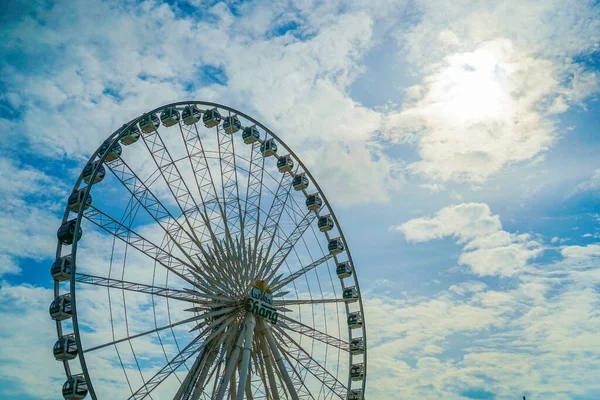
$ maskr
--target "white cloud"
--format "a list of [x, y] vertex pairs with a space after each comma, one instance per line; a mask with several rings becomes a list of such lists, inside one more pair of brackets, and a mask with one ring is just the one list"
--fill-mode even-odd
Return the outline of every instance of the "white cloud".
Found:
[[407, 32], [399, 31], [396, 36], [408, 49], [408, 60], [418, 69], [425, 71], [423, 83], [411, 89], [409, 98], [399, 113], [390, 115], [386, 123], [387, 131], [398, 140], [417, 144], [421, 160], [408, 165], [410, 170], [434, 181], [453, 181], [482, 182], [509, 164], [531, 160], [552, 145], [557, 134], [555, 121], [546, 115], [564, 113], [571, 104], [583, 105], [582, 100], [598, 90], [598, 76], [573, 61], [575, 56], [596, 51], [600, 37], [600, 25], [595, 17], [596, 11], [593, 1], [579, 1], [575, 7], [560, 1], [531, 2], [509, 1], [498, 3], [466, 0], [450, 3], [428, 0], [415, 3], [422, 14], [421, 21]]
[[479, 237], [485, 237], [498, 232], [502, 228], [499, 217], [491, 214], [491, 211], [486, 204], [476, 203], [464, 203], [459, 205], [447, 207], [439, 211], [434, 218], [420, 218], [412, 220], [397, 226], [393, 226], [392, 229], [403, 233], [407, 240], [417, 242], [429, 241], [429, 240], [442, 238], [446, 236], [453, 236], [457, 238], [461, 244]]
[[437, 212], [433, 218], [418, 218], [390, 228], [392, 230], [402, 232], [408, 241], [421, 242], [442, 238], [450, 236], [456, 238], [458, 243], [464, 244], [463, 250], [458, 260], [460, 264], [468, 266], [474, 274], [483, 276], [488, 275], [496, 275], [506, 277], [514, 275], [523, 270], [529, 261], [541, 253], [542, 247], [540, 243], [534, 240], [527, 234], [512, 234], [503, 230], [498, 215], [492, 215], [488, 205], [481, 203], [464, 203], [459, 205], [446, 207]]
[[0, 285], [0, 314], [3, 322], [0, 326], [0, 346], [2, 350], [2, 361], [0, 365], [0, 374], [5, 381], [10, 381], [10, 385], [1, 385], [0, 392], [5, 396], [28, 396], [41, 399], [56, 399], [64, 381], [64, 371], [62, 365], [53, 358], [52, 347], [56, 339], [56, 331], [54, 322], [49, 318], [48, 307], [52, 298], [51, 290], [32, 286], [27, 284], [14, 286], [2, 281]]
[[21, 273], [19, 258], [31, 258], [39, 260], [49, 257], [54, 253], [56, 244], [56, 231], [60, 225], [60, 221], [56, 214], [61, 211], [58, 205], [51, 201], [57, 197], [62, 198], [66, 201], [66, 194], [65, 185], [54, 178], [37, 169], [24, 165], [17, 164], [8, 159], [0, 157], [0, 200], [3, 205], [3, 211], [0, 215], [0, 257], [1, 261], [0, 275]]
[[598, 368], [600, 320], [596, 311], [600, 296], [595, 288], [600, 280], [600, 253], [597, 246], [565, 246], [560, 260], [544, 264], [529, 264], [526, 273], [521, 274], [506, 287], [494, 289], [479, 281], [469, 281], [449, 286], [447, 290], [430, 297], [419, 297], [394, 294], [393, 298], [368, 292], [365, 303], [368, 315], [370, 360], [378, 360], [369, 364], [369, 394], [378, 400], [395, 396], [409, 399], [426, 398], [459, 398], [484, 392], [497, 398], [509, 398], [516, 393], [534, 397], [566, 399], [576, 396], [592, 399], [600, 388], [594, 373]]
[[600, 189], [600, 168], [595, 170], [594, 169], [592, 176], [587, 180], [578, 184], [573, 193], [573, 194], [585, 192], [592, 191]]
[[[279, 15], [268, 7], [242, 8], [251, 20], [240, 24], [223, 2], [213, 6], [216, 21], [179, 19], [166, 4], [156, 6], [146, 2], [137, 7], [107, 3], [72, 2], [67, 5], [51, 7], [47, 15], [52, 24], [44, 25], [29, 18], [11, 31], [12, 40], [27, 43], [27, 50], [35, 56], [43, 50], [37, 38], [50, 29], [62, 35], [49, 35], [52, 57], [67, 59], [62, 63], [49, 66], [42, 76], [27, 76], [25, 72], [4, 66], [4, 75], [11, 76], [9, 93], [20, 93], [23, 112], [23, 133], [35, 151], [50, 157], [62, 156], [81, 157], [92, 152], [105, 137], [124, 122], [160, 104], [191, 97], [233, 105], [271, 127], [304, 161], [337, 204], [347, 205], [367, 202], [383, 202], [403, 183], [395, 162], [376, 145], [374, 136], [381, 125], [381, 115], [359, 104], [347, 95], [348, 87], [363, 70], [359, 62], [373, 44], [373, 17], [354, 5], [344, 14], [333, 16], [338, 11], [325, 6], [310, 11], [315, 17], [306, 28], [313, 36], [303, 41], [291, 36], [268, 36], [266, 20], [275, 23]], [[206, 83], [205, 67], [210, 67], [226, 76], [225, 84]], [[78, 29], [51, 15], [68, 12], [78, 23]], [[68, 55], [57, 49], [66, 44], [69, 49]], [[47, 127], [43, 136], [37, 133], [41, 124]], [[98, 34], [104, 38], [100, 47], [96, 40]], [[254, 31], [241, 27], [252, 24]], [[162, 99], [157, 103], [157, 92]]]
[[17, 274], [21, 272], [21, 268], [19, 267], [17, 262], [11, 257], [5, 254], [0, 254], [0, 277], [7, 274]]

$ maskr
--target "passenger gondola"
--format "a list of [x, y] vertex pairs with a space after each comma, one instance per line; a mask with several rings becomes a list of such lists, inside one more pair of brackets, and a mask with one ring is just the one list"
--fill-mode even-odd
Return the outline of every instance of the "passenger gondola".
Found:
[[308, 179], [304, 173], [300, 173], [302, 174], [295, 175], [293, 179], [292, 184], [295, 190], [297, 190], [297, 191], [306, 189], [308, 187], [309, 183]]
[[160, 125], [160, 121], [156, 114], [152, 113], [147, 113], [142, 116], [139, 122], [140, 129], [144, 133], [151, 133], [158, 129]]
[[[69, 209], [74, 212], [78, 213], [81, 208], [88, 209], [92, 203], [92, 199], [91, 194], [84, 196], [84, 191], [85, 193], [86, 187], [74, 192], [69, 196], [67, 204]], [[85, 196], [85, 201], [84, 199]]]
[[330, 215], [325, 215], [327, 216], [323, 216], [319, 217], [318, 222], [317, 224], [320, 231], [322, 232], [326, 232], [331, 230], [334, 226], [334, 222]]
[[221, 116], [217, 108], [212, 108], [214, 109], [206, 110], [203, 116], [203, 122], [205, 126], [205, 127], [210, 128], [217, 126], [221, 121]]
[[328, 241], [328, 249], [330, 253], [330, 254], [335, 255], [340, 253], [344, 251], [345, 247], [343, 241], [339, 238], [335, 238]]
[[[129, 129], [125, 130], [123, 130], [120, 136], [120, 141], [123, 145], [127, 146], [132, 144], [138, 141], [141, 135], [140, 131], [136, 125], [132, 125]], [[127, 124], [123, 124], [123, 129], [127, 127]]]
[[349, 263], [350, 262], [342, 262], [337, 264], [336, 269], [336, 273], [340, 279], [346, 278], [351, 276], [352, 274], [352, 268]]
[[277, 145], [273, 139], [268, 139], [262, 143], [260, 149], [264, 157], [268, 157], [276, 154], [277, 149]]
[[54, 261], [51, 268], [51, 274], [53, 278], [58, 281], [64, 281], [70, 279], [71, 275], [71, 256], [67, 255], [60, 258]]
[[65, 382], [62, 388], [62, 395], [65, 400], [77, 400], [84, 399], [88, 392], [88, 387], [83, 375], [77, 375], [70, 378]]
[[284, 155], [286, 156], [279, 157], [277, 163], [277, 167], [279, 171], [280, 172], [284, 173], [285, 172], [289, 172], [293, 169], [294, 164], [293, 160], [290, 155]]
[[105, 160], [107, 162], [111, 162], [117, 159], [121, 156], [122, 152], [122, 148], [119, 143], [115, 143], [111, 146], [109, 141], [105, 141], [101, 146], [98, 152], [98, 157], [102, 157], [106, 152], [107, 154]]
[[223, 128], [226, 133], [231, 134], [232, 134], [240, 130], [241, 126], [242, 126], [240, 121], [236, 114], [232, 116], [229, 116], [224, 118], [223, 123]]
[[92, 184], [100, 183], [104, 178], [106, 174], [105, 166], [101, 165], [99, 160], [97, 160], [92, 163], [88, 163], [84, 168], [82, 173], [84, 181], [89, 184], [95, 169], [98, 168], [98, 171], [96, 175]]
[[168, 107], [164, 109], [163, 109], [160, 115], [160, 120], [164, 127], [170, 127], [177, 124], [179, 122], [180, 118], [180, 114], [178, 110], [174, 107]]
[[50, 315], [53, 320], [60, 321], [71, 318], [72, 314], [71, 302], [70, 295], [66, 294], [67, 295], [60, 296], [54, 299], [49, 308]]
[[242, 135], [242, 136], [244, 143], [249, 144], [258, 141], [260, 138], [260, 134], [258, 130], [255, 125], [252, 126], [244, 128]]
[[53, 353], [56, 360], [60, 361], [64, 361], [71, 360], [77, 357], [78, 353], [77, 344], [74, 336], [69, 335], [61, 338], [56, 342], [53, 348]]
[[201, 118], [201, 111], [197, 108], [196, 104], [191, 106], [186, 106], [182, 112], [181, 116], [184, 123], [184, 124], [188, 125], [192, 125], [198, 122]]
[[311, 195], [307, 196], [305, 203], [307, 207], [310, 211], [316, 211], [320, 209], [323, 203], [318, 193], [316, 193]]
[[[77, 220], [73, 219], [61, 225], [57, 232], [57, 237], [60, 242], [65, 245], [71, 245], [75, 238], [75, 231], [76, 221]], [[82, 229], [80, 226], [77, 232], [77, 240], [81, 239], [82, 235]]]

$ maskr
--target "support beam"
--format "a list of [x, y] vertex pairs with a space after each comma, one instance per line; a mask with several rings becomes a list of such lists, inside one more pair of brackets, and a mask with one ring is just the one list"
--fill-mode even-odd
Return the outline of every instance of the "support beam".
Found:
[[235, 368], [237, 364], [237, 360], [239, 356], [240, 349], [244, 338], [245, 325], [238, 334], [238, 338], [236, 342], [230, 357], [227, 361], [225, 372], [219, 383], [217, 393], [215, 397], [216, 400], [223, 400], [228, 383]]
[[256, 321], [255, 317], [253, 313], [248, 313], [246, 319], [246, 334], [243, 352], [239, 383], [237, 394], [237, 400], [243, 400], [245, 387], [248, 374], [249, 370], [249, 365], [252, 346], [252, 339], [254, 332]]
[[292, 400], [299, 400], [299, 398], [295, 388], [291, 380], [284, 363], [283, 358], [280, 353], [275, 340], [272, 335], [269, 326], [261, 321], [261, 325], [264, 329], [264, 334], [270, 347], [276, 362], [289, 393]]

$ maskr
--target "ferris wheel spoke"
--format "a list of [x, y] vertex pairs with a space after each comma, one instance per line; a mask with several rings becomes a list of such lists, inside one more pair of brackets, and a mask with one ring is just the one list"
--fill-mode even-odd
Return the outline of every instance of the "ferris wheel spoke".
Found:
[[265, 158], [260, 150], [261, 142], [254, 142], [252, 145], [251, 156], [249, 166], [247, 187], [245, 203], [242, 223], [244, 227], [244, 231], [248, 233], [247, 237], [252, 237], [256, 240], [258, 238], [260, 222], [260, 206], [262, 194], [264, 170], [264, 164]]
[[341, 382], [316, 360], [300, 345], [288, 334], [285, 331], [281, 330], [275, 333], [279, 339], [278, 342], [282, 351], [288, 355], [293, 360], [309, 372], [332, 392], [340, 398], [344, 399], [348, 390]]
[[172, 328], [181, 325], [188, 323], [193, 322], [198, 318], [193, 317], [187, 319], [170, 324], [157, 328], [140, 333], [129, 336], [116, 340], [99, 345], [83, 350], [83, 353], [88, 353], [110, 346], [116, 345], [116, 344], [131, 340], [152, 334], [163, 330]]
[[[193, 235], [187, 231], [137, 175], [131, 169], [123, 159], [123, 157], [106, 164], [112, 173], [141, 205], [188, 259], [190, 263], [195, 264], [195, 262], [191, 255], [194, 251], [194, 243], [195, 239]], [[178, 240], [175, 239], [179, 236]]]
[[232, 134], [228, 134], [221, 125], [216, 128], [219, 153], [219, 159], [223, 207], [223, 213], [227, 234], [231, 236], [234, 236], [242, 231], [242, 216], [237, 179], [237, 173], [234, 142]]
[[[225, 309], [207, 313], [196, 316], [150, 330], [140, 333], [132, 335], [96, 346], [83, 350], [84, 354], [90, 352], [120, 343], [149, 335], [166, 329], [170, 329], [174, 327], [189, 323], [192, 323], [200, 319], [204, 319], [220, 315], [227, 312], [231, 311], [231, 309]], [[199, 324], [191, 330], [196, 330], [203, 327], [207, 325], [206, 321]], [[217, 320], [223, 320], [226, 316], [225, 316]]]
[[[202, 243], [202, 240], [196, 235], [196, 231], [202, 231], [202, 228], [208, 225], [208, 221], [204, 220], [199, 207], [189, 189], [186, 182], [157, 130], [153, 132], [142, 136], [143, 141], [147, 148], [172, 196], [179, 208], [184, 219], [197, 243]], [[200, 222], [197, 218], [200, 217]]]
[[[293, 174], [283, 173], [280, 182], [264, 222], [262, 224], [263, 228], [256, 240], [254, 246], [256, 249], [261, 248], [261, 253], [264, 253], [264, 257], [267, 258], [276, 236], [279, 226], [279, 222], [290, 194], [292, 186]], [[249, 275], [252, 278], [258, 276], [259, 270], [263, 270], [266, 266], [256, 264], [251, 269]]]
[[305, 376], [301, 376], [300, 372], [296, 368], [292, 367], [294, 364], [299, 365], [292, 360], [286, 352], [282, 350], [281, 353], [283, 357], [286, 361], [290, 368], [292, 375], [292, 382], [296, 388], [298, 395], [300, 399], [309, 399], [314, 400], [314, 397], [312, 393], [305, 384], [307, 371], [305, 372]]
[[332, 298], [328, 299], [320, 299], [306, 300], [302, 299], [284, 300], [273, 300], [273, 306], [277, 308], [278, 307], [282, 307], [298, 305], [305, 305], [322, 304], [339, 303], [343, 303], [346, 301], [342, 298]]
[[223, 236], [225, 229], [221, 216], [223, 212], [217, 194], [202, 141], [196, 124], [186, 127], [181, 124], [179, 124], [188, 159], [202, 203], [202, 210], [206, 224], [205, 228], [209, 231], [210, 238], [202, 240], [201, 245], [210, 241], [216, 241]]
[[293, 231], [290, 234], [283, 242], [283, 243], [276, 251], [274, 258], [274, 270], [277, 270], [281, 265], [298, 241], [315, 220], [317, 213], [310, 211], [305, 213], [301, 220], [297, 224]]
[[311, 338], [348, 352], [349, 350], [349, 343], [345, 341], [318, 330], [284, 315], [280, 316], [280, 322], [274, 327], [283, 333], [284, 328], [288, 330]]
[[217, 279], [213, 284], [220, 287], [224, 292], [232, 294], [239, 294], [242, 289], [240, 284], [243, 267], [245, 265], [241, 252], [234, 250], [241, 247], [245, 255], [245, 248], [241, 244], [241, 238], [237, 237], [238, 242], [233, 247], [228, 240], [223, 244], [217, 242], [213, 248], [204, 249], [202, 246], [201, 250], [203, 257], [201, 261], [203, 268], [212, 273]]
[[283, 173], [280, 182], [269, 210], [265, 219], [262, 231], [257, 242], [264, 246], [266, 249], [266, 254], [269, 255], [269, 251], [272, 246], [279, 228], [279, 223], [292, 189], [293, 174], [289, 173]]
[[225, 328], [234, 321], [234, 317], [229, 317], [229, 324], [224, 324], [219, 328], [211, 333], [206, 340], [202, 341], [201, 340], [208, 331], [213, 328], [208, 327], [188, 344], [150, 379], [132, 395], [128, 399], [142, 399], [146, 397], [191, 357], [199, 351], [201, 351], [206, 344], [222, 333]]
[[75, 273], [75, 282], [94, 285], [142, 293], [159, 296], [171, 299], [195, 303], [208, 303], [208, 298], [204, 297], [199, 297], [200, 293], [198, 295], [192, 294], [184, 290], [179, 290], [166, 287], [160, 287], [133, 282], [120, 280], [119, 279], [102, 277], [80, 273]]
[[182, 260], [174, 256], [168, 251], [156, 245], [143, 237], [128, 227], [120, 223], [108, 215], [91, 205], [90, 208], [84, 212], [84, 217], [91, 222], [117, 238], [138, 250], [193, 286], [210, 293], [212, 290], [199, 282], [191, 276], [189, 270], [191, 266]]
[[334, 257], [332, 254], [327, 254], [322, 257], [305, 266], [299, 270], [294, 272], [287, 276], [277, 281], [277, 283], [273, 284], [271, 288], [273, 292], [281, 289], [298, 278], [304, 275], [311, 270], [317, 267], [323, 263]]
[[270, 271], [260, 271], [260, 275], [270, 272], [265, 280], [270, 280], [277, 272], [283, 263], [298, 241], [304, 234], [307, 229], [314, 221], [317, 214], [309, 210], [297, 224], [293, 231], [286, 237], [282, 238], [282, 243], [274, 253], [273, 258], [272, 266]]

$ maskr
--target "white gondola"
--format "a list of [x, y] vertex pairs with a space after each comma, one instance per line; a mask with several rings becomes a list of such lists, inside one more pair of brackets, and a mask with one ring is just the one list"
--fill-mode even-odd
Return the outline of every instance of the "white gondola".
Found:
[[362, 316], [359, 310], [356, 312], [350, 313], [347, 318], [347, 322], [349, 327], [352, 329], [362, 327]]
[[243, 140], [245, 144], [250, 144], [259, 140], [260, 138], [260, 134], [258, 130], [255, 125], [252, 126], [244, 128], [242, 135]]
[[363, 400], [363, 396], [362, 389], [352, 389], [348, 391], [347, 400]]
[[205, 127], [210, 128], [217, 126], [221, 121], [221, 116], [217, 109], [213, 108], [214, 109], [206, 110], [203, 116], [203, 122], [205, 126]]
[[336, 273], [340, 279], [346, 278], [351, 276], [352, 274], [352, 268], [349, 263], [350, 262], [342, 262], [337, 264], [336, 269]]
[[[92, 199], [91, 194], [88, 193], [87, 198], [85, 195], [84, 197], [85, 188], [83, 188], [74, 192], [69, 196], [68, 201], [68, 208], [72, 211], [78, 213], [83, 206], [84, 210], [89, 208], [92, 203]], [[84, 198], [85, 197], [85, 201]]]
[[334, 226], [334, 222], [331, 216], [329, 215], [325, 215], [327, 216], [323, 216], [319, 217], [318, 222], [318, 227], [321, 232], [326, 232], [331, 230]]
[[[136, 125], [132, 125], [129, 129], [125, 130], [123, 130], [120, 136], [120, 141], [123, 145], [127, 146], [132, 144], [138, 141], [141, 135], [140, 131]], [[127, 128], [127, 124], [124, 124], [122, 128], [123, 129]]]
[[359, 295], [358, 291], [356, 287], [348, 287], [343, 290], [343, 298], [346, 303], [350, 303], [358, 301], [359, 297]]
[[316, 193], [311, 195], [307, 196], [305, 203], [308, 209], [312, 211], [316, 211], [320, 209], [323, 203], [318, 193]]
[[351, 354], [356, 355], [363, 354], [365, 349], [364, 341], [362, 337], [358, 338], [354, 338], [350, 341], [349, 348]]
[[297, 191], [306, 189], [308, 187], [309, 183], [308, 179], [304, 173], [300, 173], [302, 174], [295, 175], [293, 179], [292, 184], [295, 190], [297, 190]]
[[294, 164], [293, 160], [290, 155], [284, 155], [286, 156], [279, 157], [277, 163], [277, 167], [279, 171], [280, 172], [284, 173], [285, 172], [289, 172], [293, 169]]
[[78, 353], [77, 344], [75, 339], [73, 335], [69, 335], [61, 338], [56, 342], [53, 348], [53, 353], [56, 360], [61, 361], [71, 360], [77, 357]]
[[328, 241], [328, 249], [330, 253], [330, 254], [335, 255], [340, 253], [344, 251], [345, 247], [343, 241], [339, 238], [335, 238]]
[[158, 129], [160, 125], [160, 121], [156, 114], [152, 113], [149, 114], [145, 113], [142, 117], [139, 122], [139, 127], [143, 133], [151, 133]]
[[89, 185], [93, 173], [96, 168], [98, 168], [98, 172], [96, 175], [92, 184], [100, 183], [104, 178], [106, 174], [105, 166], [101, 165], [99, 159], [90, 164], [87, 164], [82, 173], [84, 181]]
[[188, 125], [192, 125], [198, 122], [201, 118], [201, 111], [195, 106], [197, 105], [193, 105], [191, 106], [186, 106], [182, 112], [181, 116], [184, 123], [184, 124]]
[[232, 115], [234, 116], [229, 116], [224, 118], [223, 123], [223, 128], [226, 133], [231, 134], [235, 133], [241, 129], [241, 123], [237, 115]]
[[106, 156], [105, 161], [108, 162], [114, 161], [120, 157], [122, 153], [122, 148], [119, 143], [116, 143], [111, 146], [109, 141], [105, 141], [100, 148], [98, 153], [98, 157], [102, 157], [105, 153], [109, 153]]
[[50, 315], [53, 320], [60, 321], [68, 319], [72, 317], [72, 312], [70, 294], [66, 294], [58, 297], [54, 299], [49, 308]]
[[70, 378], [65, 382], [62, 388], [62, 395], [65, 400], [75, 400], [84, 399], [88, 393], [88, 389], [87, 384], [83, 375], [77, 375]]
[[163, 126], [168, 127], [178, 124], [180, 117], [179, 111], [177, 111], [175, 107], [168, 107], [163, 110], [162, 111], [160, 115], [160, 120], [163, 125]]
[[268, 157], [276, 154], [277, 149], [277, 145], [273, 139], [268, 139], [261, 144], [260, 150], [264, 157]]
[[71, 275], [71, 256], [67, 255], [56, 260], [52, 265], [51, 270], [51, 274], [53, 278], [58, 281], [64, 281], [70, 279]]
[[[77, 220], [73, 219], [61, 225], [57, 232], [57, 237], [60, 242], [65, 245], [71, 245], [75, 238], [75, 231], [76, 221]], [[77, 232], [77, 240], [81, 239], [82, 235], [82, 230], [81, 225]]]
[[361, 362], [361, 364], [353, 364], [351, 368], [350, 373], [352, 381], [359, 381], [363, 379], [364, 377], [364, 366]]

